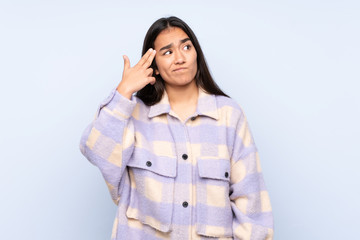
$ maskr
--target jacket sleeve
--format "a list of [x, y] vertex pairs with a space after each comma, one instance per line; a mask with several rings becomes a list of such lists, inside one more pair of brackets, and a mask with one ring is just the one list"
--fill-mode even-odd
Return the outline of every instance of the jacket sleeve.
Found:
[[236, 126], [236, 130], [233, 151], [231, 157], [230, 192], [230, 202], [234, 217], [232, 226], [233, 230], [234, 239], [241, 240], [273, 240], [273, 218], [271, 205], [268, 193], [265, 184], [260, 164], [258, 152], [256, 147], [245, 115], [241, 107], [241, 109]]
[[134, 127], [133, 122], [129, 120], [136, 105], [136, 99], [133, 95], [130, 100], [122, 95], [114, 88], [109, 95], [99, 106], [96, 112], [93, 120], [84, 130], [81, 137], [79, 146], [82, 154], [94, 165], [99, 168], [104, 178], [110, 193], [113, 202], [117, 205], [120, 198], [121, 189], [124, 183], [124, 179], [123, 174], [126, 168], [127, 162], [129, 160], [134, 148]]

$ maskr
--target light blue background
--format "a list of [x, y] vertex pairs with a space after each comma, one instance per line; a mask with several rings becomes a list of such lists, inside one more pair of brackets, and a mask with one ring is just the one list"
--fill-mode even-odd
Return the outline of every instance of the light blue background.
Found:
[[26, 1], [2, 0], [0, 6], [0, 61], [1, 157], [0, 180], [1, 194], [0, 217], [0, 239], [64, 240], [81, 239], [92, 240], [109, 239], [116, 210], [100, 172], [81, 155], [78, 145], [83, 130], [92, 119], [99, 104], [121, 80], [123, 65], [122, 54], [129, 55], [132, 67], [140, 59], [142, 44], [146, 31], [155, 20], [161, 17], [175, 15], [186, 21], [197, 35], [214, 78], [223, 90], [241, 104], [248, 118], [260, 155], [263, 172], [270, 196], [275, 220], [275, 240], [357, 239], [359, 235], [360, 170], [359, 135], [360, 110], [359, 81], [360, 3], [354, 0], [330, 1], [321, 0], [283, 1], [210, 1], [138, 1], [131, 4], [124, 1]]

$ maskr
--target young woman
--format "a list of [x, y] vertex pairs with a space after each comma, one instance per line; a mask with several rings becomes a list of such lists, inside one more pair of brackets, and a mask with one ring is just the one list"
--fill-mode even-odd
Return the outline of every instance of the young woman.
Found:
[[261, 170], [258, 153], [242, 108], [232, 99], [221, 91], [210, 75], [204, 56], [196, 36], [187, 24], [179, 18], [173, 16], [159, 19], [149, 28], [144, 41], [141, 60], [132, 68], [128, 57], [124, 55], [124, 68], [121, 82], [99, 106], [93, 120], [83, 132], [80, 142], [80, 150], [89, 161], [100, 169], [108, 187], [112, 198], [118, 208], [114, 223], [111, 240], [126, 239], [132, 240], [149, 239], [237, 239], [248, 240], [273, 239], [273, 219], [270, 201]]

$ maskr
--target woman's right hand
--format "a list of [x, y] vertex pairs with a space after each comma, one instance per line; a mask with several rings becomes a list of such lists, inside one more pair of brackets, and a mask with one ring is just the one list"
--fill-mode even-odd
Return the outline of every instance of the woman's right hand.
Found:
[[141, 89], [149, 83], [153, 85], [156, 81], [155, 77], [152, 77], [153, 69], [149, 68], [155, 56], [156, 51], [150, 48], [143, 56], [138, 63], [134, 66], [130, 68], [130, 62], [129, 58], [125, 55], [123, 56], [124, 60], [124, 68], [121, 82], [119, 84], [116, 89], [118, 92], [129, 99], [131, 99], [131, 95], [135, 92]]

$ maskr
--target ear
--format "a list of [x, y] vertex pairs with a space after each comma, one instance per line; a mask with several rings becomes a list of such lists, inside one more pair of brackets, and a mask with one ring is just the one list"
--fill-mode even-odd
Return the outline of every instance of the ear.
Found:
[[155, 73], [157, 75], [159, 75], [159, 72], [156, 68]]

